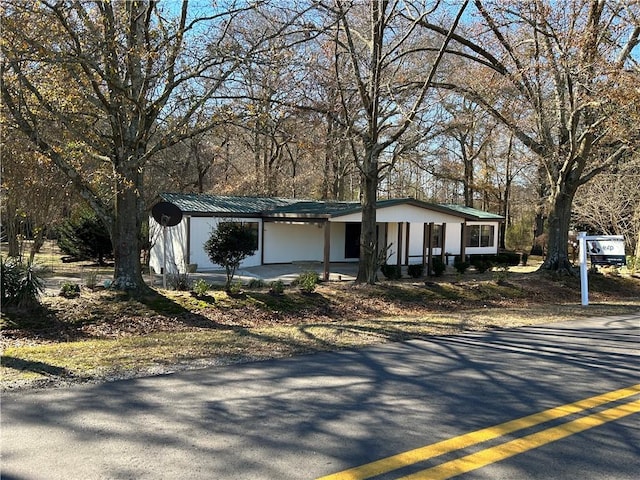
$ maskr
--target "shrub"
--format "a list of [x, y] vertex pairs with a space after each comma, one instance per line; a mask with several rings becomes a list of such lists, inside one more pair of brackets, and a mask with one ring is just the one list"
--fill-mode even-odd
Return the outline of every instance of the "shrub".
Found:
[[65, 298], [77, 298], [80, 294], [80, 286], [77, 284], [69, 281], [62, 283], [60, 290], [59, 295]]
[[494, 280], [499, 284], [500, 284], [506, 281], [508, 277], [509, 271], [509, 266], [505, 264], [503, 264], [498, 267], [494, 273]]
[[433, 273], [436, 277], [442, 276], [442, 275], [446, 270], [446, 265], [443, 260], [439, 257], [433, 257], [432, 261], [432, 265]]
[[496, 255], [496, 264], [499, 264], [511, 266], [516, 266], [520, 264], [520, 254], [516, 252], [512, 252], [504, 251]]
[[275, 280], [277, 281], [273, 281], [270, 285], [270, 293], [277, 295], [281, 295], [284, 291], [284, 285], [282, 281], [280, 280]]
[[104, 259], [113, 255], [113, 249], [110, 237], [108, 231], [93, 212], [87, 210], [83, 210], [63, 223], [57, 230], [58, 241], [58, 245], [63, 253], [79, 260], [96, 260], [101, 266], [105, 263]]
[[424, 268], [425, 267], [421, 264], [412, 264], [408, 266], [408, 274], [413, 278], [418, 278], [423, 276]]
[[493, 262], [482, 255], [483, 256], [471, 256], [471, 265], [473, 265], [478, 273], [483, 273], [492, 268]]
[[174, 290], [179, 291], [189, 291], [191, 288], [191, 281], [188, 273], [178, 273], [176, 274], [172, 274], [168, 276], [168, 283], [170, 287]]
[[390, 265], [386, 263], [380, 266], [381, 271], [386, 278], [390, 280], [400, 279], [402, 275], [401, 272], [401, 267], [397, 265]]
[[92, 270], [85, 271], [83, 275], [84, 279], [84, 283], [86, 287], [92, 290], [96, 288], [97, 286], [98, 271], [92, 269]]
[[254, 231], [247, 225], [237, 222], [220, 222], [216, 229], [212, 231], [210, 238], [204, 243], [204, 248], [212, 262], [225, 267], [226, 277], [225, 289], [229, 292], [231, 288], [231, 284], [236, 270], [244, 259], [249, 256], [254, 254], [257, 248], [257, 240]]
[[192, 287], [192, 291], [198, 296], [202, 296], [206, 294], [206, 293], [210, 288], [210, 286], [208, 282], [207, 282], [203, 279], [198, 279], [193, 283]]
[[228, 293], [234, 295], [238, 295], [243, 292], [242, 291], [242, 285], [241, 281], [234, 281], [227, 290]]
[[44, 289], [44, 283], [35, 270], [32, 265], [24, 265], [14, 260], [10, 259], [6, 260], [0, 258], [0, 286], [2, 305], [14, 305], [20, 308], [29, 308], [38, 304], [39, 295]]
[[467, 269], [469, 268], [470, 264], [470, 263], [464, 260], [459, 256], [454, 257], [454, 267], [456, 271], [460, 274], [464, 274]]
[[300, 290], [305, 293], [311, 293], [315, 290], [319, 280], [319, 276], [317, 272], [313, 271], [306, 271], [299, 275], [297, 285]]
[[266, 285], [265, 284], [264, 280], [259, 278], [252, 278], [248, 283], [248, 288], [251, 289], [257, 289], [262, 288]]

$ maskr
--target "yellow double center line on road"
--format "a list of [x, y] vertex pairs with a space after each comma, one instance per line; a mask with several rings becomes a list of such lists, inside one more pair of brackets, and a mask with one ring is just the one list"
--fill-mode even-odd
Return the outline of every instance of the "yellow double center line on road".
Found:
[[[598, 407], [608, 403], [624, 399], [640, 393], [640, 384], [626, 388], [609, 392], [510, 421], [405, 452], [367, 464], [323, 477], [317, 480], [360, 480], [370, 478], [424, 461], [550, 421]], [[574, 420], [561, 425], [489, 448], [417, 473], [403, 479], [445, 479], [467, 472], [571, 435], [640, 411], [640, 399]]]

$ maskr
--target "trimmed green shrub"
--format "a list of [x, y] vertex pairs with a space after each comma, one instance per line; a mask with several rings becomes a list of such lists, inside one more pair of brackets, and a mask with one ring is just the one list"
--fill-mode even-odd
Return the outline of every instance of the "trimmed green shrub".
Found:
[[254, 278], [249, 281], [247, 285], [249, 289], [257, 289], [265, 287], [265, 283], [263, 279], [259, 278]]
[[473, 255], [471, 257], [470, 264], [475, 268], [478, 273], [483, 273], [492, 268], [494, 263], [483, 255]]
[[203, 279], [198, 279], [193, 283], [192, 287], [192, 291], [198, 296], [202, 296], [206, 294], [206, 293], [210, 288], [210, 286], [208, 282], [207, 282]]
[[412, 264], [408, 266], [408, 275], [413, 278], [418, 278], [423, 276], [424, 270], [424, 266], [421, 264]]
[[515, 266], [519, 265], [521, 260], [519, 253], [515, 252], [504, 251], [497, 254], [495, 263], [505, 265], [511, 266]]
[[240, 281], [236, 281], [231, 284], [231, 286], [227, 289], [227, 293], [230, 294], [234, 295], [238, 295], [242, 293], [242, 282]]
[[457, 272], [461, 274], [464, 274], [467, 269], [469, 268], [470, 264], [470, 263], [464, 260], [459, 256], [454, 257], [454, 267]]
[[401, 267], [397, 265], [390, 265], [386, 263], [380, 266], [381, 271], [386, 278], [390, 280], [400, 279], [402, 275], [401, 272]]
[[493, 276], [496, 283], [500, 284], [504, 283], [507, 279], [509, 274], [509, 266], [505, 264], [502, 264], [494, 271]]
[[225, 288], [227, 292], [231, 291], [231, 285], [236, 270], [244, 259], [254, 254], [257, 248], [257, 240], [254, 232], [250, 226], [237, 222], [220, 222], [216, 229], [212, 231], [210, 238], [204, 243], [204, 248], [212, 262], [225, 267], [226, 277], [226, 281]]
[[443, 275], [442, 274], [446, 271], [446, 265], [443, 260], [439, 257], [433, 257], [432, 262], [432, 268], [434, 276], [438, 277]]
[[69, 281], [62, 283], [60, 290], [59, 295], [65, 298], [77, 298], [80, 294], [80, 286], [77, 284]]
[[284, 284], [281, 280], [277, 280], [270, 283], [270, 293], [271, 293], [275, 295], [280, 295], [284, 293]]
[[307, 293], [311, 293], [315, 290], [319, 280], [319, 274], [314, 271], [306, 271], [299, 275], [297, 283], [298, 287], [302, 292]]

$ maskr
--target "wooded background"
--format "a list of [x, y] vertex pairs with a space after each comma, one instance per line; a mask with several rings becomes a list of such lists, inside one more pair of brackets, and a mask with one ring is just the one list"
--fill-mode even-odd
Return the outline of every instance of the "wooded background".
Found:
[[[144, 222], [161, 191], [362, 201], [364, 214], [361, 258], [374, 257], [379, 247], [371, 242], [376, 198], [412, 197], [432, 202], [461, 204], [505, 215], [504, 247], [529, 252], [537, 236], [545, 240], [548, 270], [570, 269], [567, 245], [572, 231], [625, 235], [628, 252], [640, 256], [640, 4], [603, 0], [452, 1], [388, 0], [192, 1], [4, 1], [2, 5], [2, 235], [14, 253], [20, 234], [39, 240], [54, 233], [56, 225], [82, 208], [90, 208], [107, 227], [115, 247], [117, 287], [134, 288], [140, 281], [140, 251], [144, 244]], [[371, 269], [359, 272], [360, 281], [371, 281]]]

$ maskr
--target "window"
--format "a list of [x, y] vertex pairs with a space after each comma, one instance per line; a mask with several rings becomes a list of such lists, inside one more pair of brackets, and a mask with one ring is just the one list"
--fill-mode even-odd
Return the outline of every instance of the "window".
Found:
[[466, 247], [489, 247], [494, 245], [495, 226], [491, 225], [468, 225], [466, 232]]

